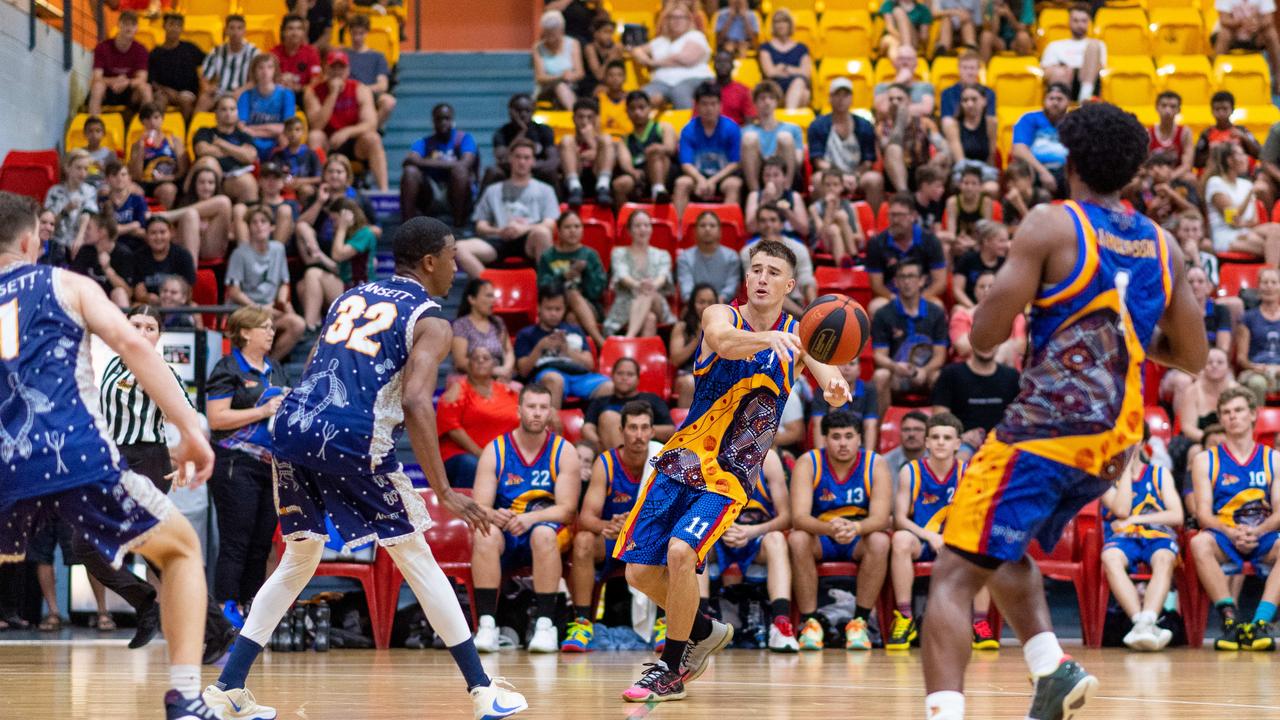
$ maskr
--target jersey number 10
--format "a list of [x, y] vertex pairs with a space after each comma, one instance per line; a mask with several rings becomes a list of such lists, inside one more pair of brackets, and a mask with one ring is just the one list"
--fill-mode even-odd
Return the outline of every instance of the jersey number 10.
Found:
[[[388, 329], [397, 317], [398, 313], [396, 305], [387, 301], [368, 306], [364, 298], [358, 295], [348, 296], [338, 307], [337, 314], [325, 334], [324, 339], [330, 345], [345, 343], [345, 348], [370, 356], [377, 356], [381, 346], [379, 342], [373, 341], [370, 337]], [[367, 321], [357, 328], [354, 324], [358, 318]]]

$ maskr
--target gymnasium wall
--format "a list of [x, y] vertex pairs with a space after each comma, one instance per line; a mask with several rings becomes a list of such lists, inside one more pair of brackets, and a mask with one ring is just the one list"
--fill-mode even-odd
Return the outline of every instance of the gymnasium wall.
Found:
[[0, 2], [0, 156], [12, 149], [40, 149], [53, 147], [61, 143], [65, 121], [73, 105], [78, 105], [87, 95], [92, 66], [92, 52], [77, 44], [72, 45], [73, 68], [71, 72], [63, 72], [63, 41], [61, 32], [45, 23], [36, 22], [36, 49], [28, 50], [30, 36], [27, 13], [6, 2]]
[[[473, 51], [527, 50], [532, 48], [537, 20], [543, 3], [533, 0], [420, 0], [421, 13], [417, 19], [422, 35], [421, 50], [432, 52]], [[411, 32], [410, 43], [414, 40]]]

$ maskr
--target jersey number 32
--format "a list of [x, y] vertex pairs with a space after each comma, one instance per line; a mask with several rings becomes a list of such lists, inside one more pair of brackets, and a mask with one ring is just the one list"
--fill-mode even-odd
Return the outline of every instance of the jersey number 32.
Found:
[[[343, 300], [338, 307], [336, 316], [323, 337], [327, 343], [333, 345], [345, 343], [345, 348], [370, 356], [376, 356], [380, 350], [381, 344], [369, 338], [391, 327], [398, 314], [397, 307], [394, 303], [383, 302], [368, 306], [366, 300], [358, 295], [352, 295]], [[359, 327], [355, 326], [358, 320], [364, 321]]]

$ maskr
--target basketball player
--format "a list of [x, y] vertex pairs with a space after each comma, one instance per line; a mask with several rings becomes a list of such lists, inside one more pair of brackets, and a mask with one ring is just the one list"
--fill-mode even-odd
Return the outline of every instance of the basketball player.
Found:
[[548, 428], [553, 409], [551, 391], [535, 381], [521, 388], [518, 404], [519, 427], [490, 442], [480, 454], [473, 491], [474, 500], [492, 516], [494, 525], [476, 528], [473, 533], [472, 569], [479, 626], [476, 633], [476, 648], [485, 653], [498, 651], [499, 636], [495, 618], [503, 567], [510, 569], [532, 566], [535, 598], [533, 631], [527, 650], [536, 653], [555, 653], [558, 648], [555, 623], [556, 601], [563, 568], [561, 554], [568, 548], [581, 484], [580, 459], [573, 445]]
[[[612, 557], [618, 534], [639, 493], [640, 485], [650, 472], [648, 462], [653, 431], [654, 411], [646, 402], [630, 401], [620, 410], [623, 444], [598, 456], [593, 464], [591, 476], [577, 519], [577, 530], [573, 540], [570, 591], [575, 617], [560, 648], [562, 652], [587, 652], [594, 634], [593, 619], [595, 609], [591, 604], [595, 583], [608, 577], [619, 564]], [[597, 572], [596, 563], [602, 563]]]
[[432, 525], [425, 504], [395, 458], [395, 446], [406, 425], [413, 452], [443, 507], [475, 527], [487, 525], [485, 510], [450, 488], [440, 456], [432, 401], [440, 363], [451, 347], [451, 327], [434, 298], [447, 293], [454, 279], [456, 246], [448, 226], [434, 219], [419, 216], [398, 227], [392, 239], [395, 275], [348, 290], [332, 305], [301, 381], [282, 403], [273, 420], [274, 467], [281, 528], [287, 547], [278, 567], [259, 591], [217, 683], [206, 688], [203, 698], [227, 720], [264, 720], [277, 717], [275, 709], [258, 704], [244, 684], [250, 668], [282, 617], [314, 575], [328, 538], [326, 517], [350, 548], [376, 540], [391, 556], [418, 599], [433, 629], [444, 641], [465, 678], [477, 718], [504, 718], [528, 708], [524, 697], [484, 671], [453, 588], [437, 564], [422, 534]]
[[860, 446], [860, 419], [847, 411], [833, 411], [822, 418], [821, 429], [826, 442], [824, 449], [810, 451], [797, 460], [790, 480], [794, 528], [789, 538], [795, 581], [796, 600], [803, 623], [799, 639], [800, 650], [822, 650], [824, 633], [816, 614], [818, 585], [817, 562], [858, 562], [855, 615], [844, 627], [846, 650], [869, 650], [873, 647], [866, 627], [888, 571], [890, 536], [882, 531], [889, 528], [893, 489], [888, 466], [878, 454]]
[[712, 547], [746, 505], [751, 483], [773, 441], [779, 418], [801, 361], [809, 368], [832, 406], [842, 406], [849, 398], [848, 386], [836, 368], [819, 363], [803, 354], [796, 331], [799, 322], [781, 310], [783, 301], [795, 285], [795, 256], [786, 245], [765, 240], [752, 247], [744, 284], [747, 300], [744, 306], [711, 305], [703, 314], [703, 335], [695, 359], [695, 396], [684, 426], [672, 436], [654, 463], [656, 472], [642, 490], [615, 547], [615, 557], [627, 563], [627, 581], [666, 610], [667, 632], [661, 659], [647, 666], [640, 679], [622, 695], [631, 702], [678, 700], [685, 696], [684, 681], [697, 679], [705, 671], [711, 656], [731, 642], [733, 629], [698, 612], [697, 572]]
[[127, 552], [137, 552], [159, 567], [165, 578], [161, 592], [162, 626], [170, 649], [170, 688], [164, 699], [167, 720], [214, 720], [218, 715], [199, 698], [199, 670], [207, 592], [199, 543], [188, 521], [148, 479], [128, 470], [111, 438], [99, 405], [90, 358], [91, 335], [96, 335], [119, 354], [147, 394], [181, 434], [181, 444], [172, 451], [178, 462], [178, 485], [198, 486], [210, 476], [214, 458], [197, 416], [154, 348], [132, 327], [94, 280], [62, 270], [34, 264], [42, 249], [37, 232], [39, 207], [29, 198], [0, 191], [0, 388], [0, 534], [0, 563], [23, 561], [31, 532], [42, 522], [61, 519], [118, 568]]
[[1280, 512], [1280, 482], [1275, 481], [1280, 453], [1254, 441], [1254, 427], [1257, 418], [1255, 394], [1240, 385], [1222, 392], [1218, 402], [1218, 416], [1226, 432], [1226, 440], [1217, 447], [1202, 452], [1192, 459], [1191, 469], [1197, 521], [1202, 530], [1190, 541], [1199, 579], [1221, 617], [1221, 635], [1214, 641], [1217, 650], [1275, 650], [1273, 621], [1280, 594], [1280, 572], [1269, 572], [1253, 622], [1241, 622], [1237, 617], [1236, 603], [1229, 590], [1226, 573], [1241, 574], [1245, 562], [1271, 567], [1280, 557]]
[[[889, 638], [885, 643], [885, 650], [906, 650], [917, 640], [919, 627], [913, 611], [914, 562], [933, 562], [943, 544], [942, 531], [945, 524], [949, 504], [967, 464], [957, 458], [964, 424], [948, 411], [932, 414], [926, 424], [926, 456], [902, 466], [896, 488], [893, 517], [897, 528], [892, 537], [890, 572], [897, 606]], [[985, 588], [974, 598], [973, 649], [999, 649], [999, 643], [988, 622], [990, 598]]]
[[1142, 436], [1142, 363], [1145, 358], [1195, 374], [1203, 365], [1208, 350], [1201, 315], [1187, 283], [1181, 249], [1151, 220], [1124, 207], [1117, 196], [1146, 158], [1148, 135], [1134, 116], [1109, 103], [1088, 103], [1064, 117], [1057, 130], [1069, 154], [1066, 170], [1071, 202], [1036, 206], [1023, 222], [988, 297], [975, 310], [970, 339], [975, 351], [992, 352], [1009, 336], [1014, 320], [1031, 303], [1029, 330], [1034, 350], [1023, 373], [1020, 393], [971, 462], [956, 491], [943, 533], [946, 547], [935, 562], [922, 637], [927, 715], [932, 720], [956, 720], [964, 716], [963, 679], [971, 649], [968, 630], [971, 601], [984, 584], [1021, 641], [1034, 683], [1034, 698], [1027, 717], [1036, 720], [1073, 715], [1097, 687], [1097, 680], [1063, 652], [1053, 631], [1038, 566], [1025, 552], [1033, 537], [1048, 552], [1079, 509], [1108, 490]]
[[[1114, 487], [1106, 491], [1101, 499], [1104, 542], [1101, 560], [1108, 583], [1120, 606], [1134, 624], [1123, 640], [1125, 645], [1135, 650], [1152, 651], [1164, 649], [1172, 639], [1172, 631], [1155, 625], [1170, 588], [1179, 550], [1174, 529], [1183, 523], [1184, 511], [1175, 482], [1164, 468], [1142, 462], [1141, 453], [1135, 453]], [[1143, 563], [1152, 570], [1145, 595], [1140, 601], [1136, 586], [1128, 574]]]

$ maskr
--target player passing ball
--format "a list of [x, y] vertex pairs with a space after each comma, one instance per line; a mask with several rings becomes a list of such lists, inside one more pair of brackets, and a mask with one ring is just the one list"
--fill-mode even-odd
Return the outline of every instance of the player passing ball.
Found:
[[[796, 258], [787, 245], [763, 240], [752, 247], [745, 280], [747, 301], [741, 306], [714, 305], [703, 311], [703, 334], [695, 357], [693, 402], [685, 422], [653, 461], [655, 473], [642, 487], [615, 546], [614, 557], [627, 563], [627, 581], [666, 610], [667, 636], [661, 659], [646, 666], [639, 680], [622, 694], [625, 700], [637, 703], [684, 699], [684, 684], [704, 673], [711, 656], [732, 640], [732, 627], [698, 612], [699, 599], [697, 573], [713, 545], [732, 525], [745, 506], [767, 451], [771, 448], [781, 412], [794, 383], [801, 363], [813, 374], [832, 408], [851, 400], [849, 385], [835, 367], [819, 362], [805, 352], [797, 320], [782, 310], [783, 302], [794, 287]], [[860, 325], [845, 326], [855, 348], [861, 349]]]

